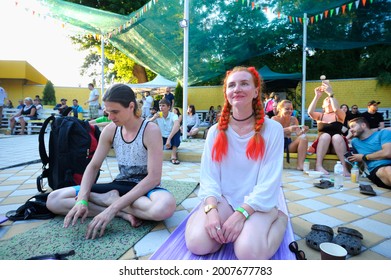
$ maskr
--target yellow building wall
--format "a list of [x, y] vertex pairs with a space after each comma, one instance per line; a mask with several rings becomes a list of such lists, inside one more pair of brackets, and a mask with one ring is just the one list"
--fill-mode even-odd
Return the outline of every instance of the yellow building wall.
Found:
[[[379, 108], [391, 108], [391, 86], [385, 87], [378, 87], [376, 78], [369, 78], [367, 79], [348, 79], [334, 80], [330, 81], [331, 85], [332, 85], [335, 96], [340, 104], [346, 103], [350, 107], [355, 104], [360, 108], [367, 108], [367, 103], [372, 100], [381, 101]], [[189, 87], [188, 92], [188, 104], [192, 104], [195, 105], [196, 110], [208, 110], [211, 105], [215, 106], [219, 105], [223, 105], [224, 101], [223, 90], [222, 86], [214, 86], [212, 87]], [[306, 81], [306, 91], [305, 108], [307, 108], [313, 99], [314, 95], [314, 89], [320, 85], [320, 81]], [[322, 102], [319, 101], [316, 108], [321, 109]]]
[[[54, 86], [55, 91], [56, 101], [58, 104], [62, 98], [67, 98], [67, 105], [72, 105], [72, 100], [76, 98], [79, 102], [79, 105], [83, 107], [83, 109], [87, 109], [89, 105], [84, 105], [84, 102], [88, 100], [90, 91], [87, 87], [58, 87]], [[40, 86], [29, 85], [24, 86], [24, 92], [25, 96], [30, 96], [28, 97], [34, 98], [38, 94], [42, 99], [43, 95], [44, 86], [38, 85]], [[101, 90], [97, 87], [97, 89], [100, 94]]]
[[[378, 108], [391, 108], [391, 86], [385, 87], [378, 87], [376, 79], [372, 78], [366, 79], [354, 79], [334, 80], [330, 81], [339, 104], [347, 103], [350, 108], [354, 103], [360, 108], [366, 108], [369, 101], [374, 100], [382, 102]], [[193, 104], [197, 110], [208, 110], [210, 106], [224, 105], [224, 99], [222, 86], [207, 86], [203, 87], [188, 87], [188, 105]], [[29, 97], [34, 98], [36, 94], [41, 96], [45, 85], [23, 85], [23, 80], [2, 79], [0, 86], [5, 88], [10, 99], [16, 104], [18, 99]], [[81, 107], [86, 107], [83, 103], [89, 98], [89, 89], [85, 87], [55, 87], [55, 93], [58, 104], [61, 98], [67, 98], [68, 104], [72, 104], [72, 99], [77, 98]], [[314, 88], [320, 85], [320, 81], [307, 81], [306, 86], [306, 107], [307, 109], [314, 96]], [[319, 101], [316, 108], [321, 109], [321, 101]], [[101, 91], [98, 87], [99, 92]]]
[[[340, 104], [346, 104], [350, 107], [353, 105], [358, 105], [359, 108], [367, 108], [367, 103], [372, 100], [380, 101], [379, 109], [382, 107], [387, 108], [391, 108], [391, 86], [385, 87], [378, 87], [376, 79], [372, 78], [366, 79], [351, 79], [331, 80], [330, 83], [333, 89], [334, 95], [337, 100]], [[308, 81], [306, 84], [306, 108], [307, 108], [315, 96], [314, 89], [320, 85], [320, 81]], [[321, 108], [322, 102], [318, 100], [317, 108]]]

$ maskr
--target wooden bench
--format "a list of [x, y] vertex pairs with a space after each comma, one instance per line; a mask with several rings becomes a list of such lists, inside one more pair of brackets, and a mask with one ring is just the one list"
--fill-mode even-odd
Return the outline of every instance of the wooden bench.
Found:
[[[26, 122], [26, 128], [27, 134], [31, 135], [32, 134], [39, 133], [41, 129], [42, 125], [46, 119], [52, 115], [58, 115], [58, 110], [46, 109], [44, 109], [40, 114], [39, 119], [35, 120], [30, 120]], [[3, 117], [1, 121], [1, 125], [0, 128], [9, 132], [10, 132], [11, 127], [10, 126], [10, 118], [14, 115], [19, 112], [19, 109], [12, 108], [14, 109], [3, 109]], [[82, 114], [83, 114], [83, 119], [87, 119], [89, 116], [89, 112], [84, 110]], [[18, 122], [15, 126], [15, 132], [19, 131], [21, 127], [19, 123]], [[50, 127], [47, 128], [50, 129]]]
[[[378, 111], [379, 113], [383, 113], [385, 127], [391, 127], [391, 118], [389, 118], [389, 110], [387, 109], [379, 109]], [[316, 120], [312, 120], [311, 125], [312, 123], [312, 128], [317, 128], [317, 122]], [[360, 109], [359, 108], [360, 112], [364, 112], [367, 110], [365, 109]]]
[[[323, 161], [323, 165], [326, 170], [330, 172], [333, 172], [334, 166], [339, 159], [336, 154], [326, 154]], [[286, 157], [286, 153], [284, 153], [284, 162], [283, 164], [285, 169], [296, 169], [297, 165], [297, 153], [289, 153], [290, 161], [288, 164]], [[308, 155], [307, 154], [306, 159], [308, 159], [310, 163], [310, 169], [315, 169], [316, 158], [317, 158], [316, 154], [311, 154], [313, 155]]]

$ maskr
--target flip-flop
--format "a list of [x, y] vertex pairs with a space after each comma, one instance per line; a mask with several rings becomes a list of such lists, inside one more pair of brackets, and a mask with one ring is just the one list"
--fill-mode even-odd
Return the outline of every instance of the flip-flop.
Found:
[[175, 165], [181, 164], [180, 163], [180, 161], [179, 160], [175, 158], [171, 158], [171, 163]]
[[333, 187], [334, 185], [331, 181], [327, 180], [320, 180], [320, 182], [318, 183], [314, 183], [314, 186], [318, 188], [325, 189]]
[[360, 189], [360, 193], [368, 195], [376, 196], [376, 193], [371, 186], [371, 185], [363, 183], [360, 183], [359, 186]]

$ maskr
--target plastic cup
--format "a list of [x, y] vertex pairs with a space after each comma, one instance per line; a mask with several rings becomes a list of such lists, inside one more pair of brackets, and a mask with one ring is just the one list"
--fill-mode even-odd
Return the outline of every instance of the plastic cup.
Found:
[[345, 260], [347, 255], [347, 253], [346, 249], [339, 245], [334, 243], [329, 242], [325, 242], [320, 244], [321, 258], [321, 260]]
[[159, 112], [159, 117], [162, 118], [163, 116], [163, 112]]

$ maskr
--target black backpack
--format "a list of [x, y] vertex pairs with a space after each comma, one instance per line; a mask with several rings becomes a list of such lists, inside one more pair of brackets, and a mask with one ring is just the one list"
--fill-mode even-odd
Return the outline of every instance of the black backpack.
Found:
[[[76, 185], [80, 185], [83, 174], [93, 155], [97, 147], [100, 134], [100, 129], [96, 126], [92, 126], [86, 121], [68, 115], [73, 108], [69, 107], [59, 116], [51, 116], [45, 120], [39, 134], [39, 151], [41, 160], [43, 164], [43, 172], [37, 179], [37, 188], [39, 192], [47, 192], [43, 187], [43, 179], [47, 177], [49, 186], [53, 190]], [[51, 128], [48, 147], [49, 151], [49, 156], [47, 155], [44, 136], [47, 127], [51, 122]], [[98, 172], [95, 183], [100, 175]]]

